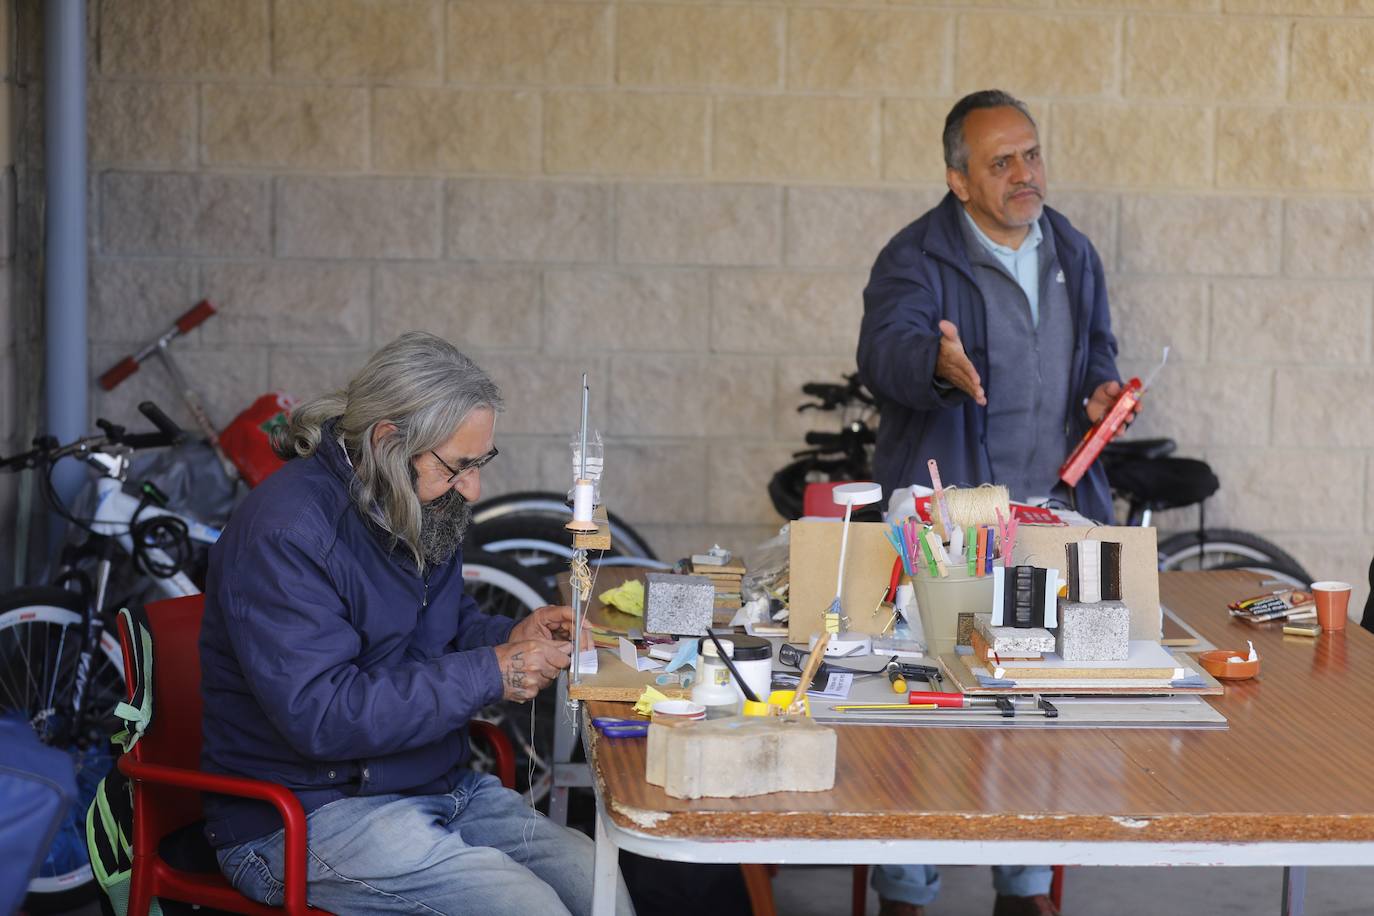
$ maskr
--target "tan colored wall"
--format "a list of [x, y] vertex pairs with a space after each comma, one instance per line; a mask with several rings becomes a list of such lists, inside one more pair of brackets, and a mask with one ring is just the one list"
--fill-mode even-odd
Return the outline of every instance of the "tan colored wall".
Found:
[[[309, 395], [343, 380], [366, 353], [406, 327], [436, 330], [475, 354], [505, 385], [512, 406], [501, 424], [502, 458], [484, 478], [489, 490], [563, 486], [579, 371], [591, 372], [593, 419], [611, 437], [611, 503], [671, 555], [718, 540], [742, 546], [776, 526], [763, 483], [800, 443], [799, 383], [852, 367], [865, 271], [886, 238], [937, 200], [943, 185], [937, 133], [945, 110], [963, 92], [995, 84], [1027, 98], [1041, 123], [1050, 169], [1051, 199], [1095, 239], [1109, 271], [1125, 371], [1144, 369], [1170, 341], [1176, 357], [1140, 423], [1141, 432], [1171, 435], [1215, 464], [1224, 484], [1207, 521], [1263, 531], [1294, 550], [1317, 574], [1361, 578], [1374, 547], [1374, 360], [1374, 2], [1363, 0], [988, 0], [984, 2], [535, 2], [531, 0], [92, 0], [93, 360], [101, 368], [203, 294], [224, 311], [184, 346], [221, 421], [269, 386]], [[151, 371], [99, 408], [126, 419], [137, 399], [166, 391]]]
[[[13, 94], [15, 24], [12, 0], [0, 0], [0, 454], [8, 455], [18, 450], [21, 442], [16, 379], [16, 333], [13, 303], [15, 239], [15, 174], [12, 134], [15, 108]], [[6, 521], [0, 525], [0, 589], [12, 584], [14, 519], [17, 511], [17, 479], [13, 474], [0, 475], [0, 518]]]

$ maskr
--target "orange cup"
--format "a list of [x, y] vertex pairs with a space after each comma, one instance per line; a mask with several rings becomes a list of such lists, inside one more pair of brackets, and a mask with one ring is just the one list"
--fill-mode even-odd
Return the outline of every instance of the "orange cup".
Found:
[[1327, 580], [1312, 583], [1311, 588], [1316, 605], [1317, 621], [1324, 631], [1330, 632], [1343, 629], [1346, 625], [1348, 607], [1353, 585], [1349, 583], [1331, 580]]

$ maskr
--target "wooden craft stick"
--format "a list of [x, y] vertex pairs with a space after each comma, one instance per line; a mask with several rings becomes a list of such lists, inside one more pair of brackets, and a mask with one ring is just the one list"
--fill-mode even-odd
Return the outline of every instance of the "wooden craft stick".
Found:
[[812, 648], [806, 664], [802, 672], [794, 699], [789, 708], [789, 713], [801, 712], [804, 708], [803, 702], [824, 656], [824, 651], [830, 637], [830, 632], [826, 632], [821, 635]]

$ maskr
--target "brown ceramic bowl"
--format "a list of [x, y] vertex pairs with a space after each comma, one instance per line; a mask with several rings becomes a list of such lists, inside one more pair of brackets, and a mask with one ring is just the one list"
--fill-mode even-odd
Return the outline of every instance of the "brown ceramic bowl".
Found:
[[1248, 650], [1213, 650], [1201, 653], [1198, 658], [1203, 668], [1215, 678], [1225, 680], [1242, 680], [1254, 677], [1259, 672], [1259, 660], [1251, 661], [1227, 661], [1234, 656], [1243, 658], [1248, 654]]

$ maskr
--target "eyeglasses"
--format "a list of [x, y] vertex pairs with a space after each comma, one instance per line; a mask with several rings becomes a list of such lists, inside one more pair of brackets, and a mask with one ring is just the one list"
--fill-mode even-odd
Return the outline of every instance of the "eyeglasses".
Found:
[[498, 456], [499, 450], [493, 447], [490, 451], [474, 459], [462, 463], [456, 468], [448, 464], [434, 451], [430, 449], [430, 453], [450, 474], [446, 482], [450, 484], [461, 477], [482, 468]]

